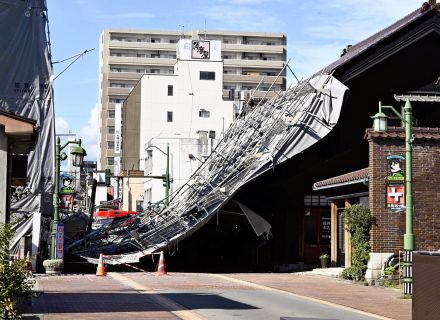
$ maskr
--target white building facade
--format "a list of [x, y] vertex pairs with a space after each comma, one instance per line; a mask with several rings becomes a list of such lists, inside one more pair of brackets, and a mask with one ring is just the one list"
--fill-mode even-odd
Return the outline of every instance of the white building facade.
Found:
[[144, 207], [149, 203], [155, 203], [165, 198], [165, 189], [162, 179], [156, 178], [165, 174], [167, 165], [167, 146], [169, 150], [169, 173], [172, 180], [170, 194], [184, 184], [201, 163], [210, 153], [234, 119], [234, 101], [223, 100], [223, 62], [221, 56], [221, 41], [214, 41], [182, 39], [178, 42], [177, 59], [173, 74], [145, 74], [128, 97], [124, 106], [122, 167], [126, 170], [136, 166], [138, 160], [140, 170], [144, 170], [144, 175], [157, 177], [144, 179]]
[[[164, 75], [173, 74], [178, 54], [176, 48], [179, 39], [221, 40], [221, 57], [224, 63], [222, 72], [223, 82], [222, 95], [224, 99], [241, 99], [240, 93], [254, 91], [255, 99], [266, 95], [269, 99], [280, 90], [286, 90], [286, 70], [283, 69], [286, 62], [286, 36], [280, 33], [207, 30], [196, 30], [183, 32], [155, 30], [107, 29], [102, 32], [100, 42], [99, 111], [99, 115], [98, 170], [110, 169], [114, 174], [118, 166], [118, 159], [119, 155], [116, 151], [115, 133], [117, 129], [117, 105], [122, 104], [144, 74], [157, 74]], [[270, 87], [271, 91], [267, 92]]]

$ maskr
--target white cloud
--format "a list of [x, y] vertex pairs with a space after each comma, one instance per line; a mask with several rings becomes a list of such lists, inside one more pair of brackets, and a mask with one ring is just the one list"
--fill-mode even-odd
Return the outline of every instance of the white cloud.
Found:
[[87, 156], [86, 160], [91, 161], [97, 159], [97, 148], [99, 129], [100, 128], [99, 121], [99, 108], [97, 103], [91, 111], [90, 110], [89, 119], [87, 125], [81, 128], [79, 136], [80, 136], [83, 142], [83, 146], [87, 152]]
[[323, 39], [344, 40], [350, 42], [357, 42], [377, 32], [418, 8], [415, 3], [393, 0], [379, 0], [372, 2], [368, 0], [359, 0], [355, 1], [349, 0], [336, 0], [329, 2], [330, 1], [320, 1], [314, 1], [312, 5], [303, 5], [301, 9], [310, 12], [314, 11], [318, 14], [311, 15], [307, 25], [304, 27], [305, 33], [312, 37]]
[[243, 30], [250, 31], [262, 31], [279, 30], [281, 23], [275, 16], [269, 15], [262, 11], [256, 8], [250, 8], [246, 6], [239, 6], [233, 7], [225, 5], [213, 5], [215, 6], [210, 6], [200, 11], [200, 15], [207, 18], [209, 23], [211, 19], [222, 27], [219, 29]]
[[60, 117], [55, 117], [55, 128], [56, 134], [64, 134], [69, 132], [69, 125], [67, 121], [64, 118]]
[[[378, 0], [374, 2], [367, 0], [335, 0], [331, 1], [317, 0], [316, 1], [303, 3], [298, 7], [296, 14], [302, 14], [303, 18], [301, 34], [292, 33], [288, 38], [288, 55], [292, 58], [290, 65], [299, 78], [310, 76], [339, 58], [343, 48], [350, 44], [355, 44], [378, 32], [416, 9], [419, 4], [394, 0]], [[289, 82], [294, 81], [293, 76], [289, 77]]]
[[[289, 56], [291, 58], [289, 65], [298, 78], [303, 79], [317, 72], [340, 57], [342, 46], [339, 42], [335, 42], [323, 45], [316, 45], [312, 43], [299, 41], [297, 42], [289, 42], [289, 49], [290, 47]], [[289, 83], [294, 80], [294, 79], [289, 70], [288, 73]]]

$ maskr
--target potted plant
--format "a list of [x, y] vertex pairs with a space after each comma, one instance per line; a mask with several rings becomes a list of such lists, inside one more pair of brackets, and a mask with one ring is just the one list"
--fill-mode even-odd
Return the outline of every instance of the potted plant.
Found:
[[392, 266], [387, 266], [389, 267], [384, 268], [383, 274], [383, 278], [387, 279], [391, 279], [394, 280], [399, 279], [399, 277], [398, 270], [394, 269], [396, 268]]
[[330, 258], [328, 254], [323, 254], [319, 256], [319, 257], [321, 264], [321, 268], [327, 268], [329, 263], [329, 258]]
[[59, 274], [62, 272], [64, 264], [62, 259], [50, 259], [43, 261], [43, 265], [47, 274]]

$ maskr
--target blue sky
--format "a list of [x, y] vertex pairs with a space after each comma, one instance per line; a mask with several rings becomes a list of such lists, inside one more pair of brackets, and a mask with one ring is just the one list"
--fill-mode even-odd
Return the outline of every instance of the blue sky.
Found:
[[[87, 160], [96, 160], [96, 144], [99, 127], [98, 121], [99, 37], [102, 30], [108, 28], [152, 29], [180, 31], [183, 25], [185, 31], [205, 28], [209, 30], [232, 30], [270, 32], [282, 32], [288, 37], [287, 51], [291, 67], [299, 78], [310, 75], [337, 59], [345, 45], [357, 43], [419, 7], [423, 1], [381, 0], [316, 0], [312, 1], [294, 0], [219, 0], [204, 1], [196, 0], [165, 1], [127, 0], [47, 0], [52, 54], [52, 61], [59, 61], [91, 48], [96, 49], [82, 57], [54, 82], [56, 123], [57, 133], [66, 133], [70, 130], [83, 140], [88, 154]], [[55, 76], [63, 70], [69, 62], [55, 64]]]

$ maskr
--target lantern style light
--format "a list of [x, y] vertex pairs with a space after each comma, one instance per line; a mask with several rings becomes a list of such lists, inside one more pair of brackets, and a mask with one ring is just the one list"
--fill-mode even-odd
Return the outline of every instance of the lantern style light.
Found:
[[71, 148], [70, 152], [72, 159], [72, 165], [76, 167], [81, 167], [83, 163], [84, 156], [88, 155], [87, 154], [84, 148], [81, 147], [81, 145], [78, 145]]
[[382, 111], [382, 106], [380, 102], [379, 105], [379, 112], [375, 114], [375, 115], [371, 117], [373, 120], [373, 130], [376, 132], [386, 132], [387, 130], [387, 118], [388, 118]]

